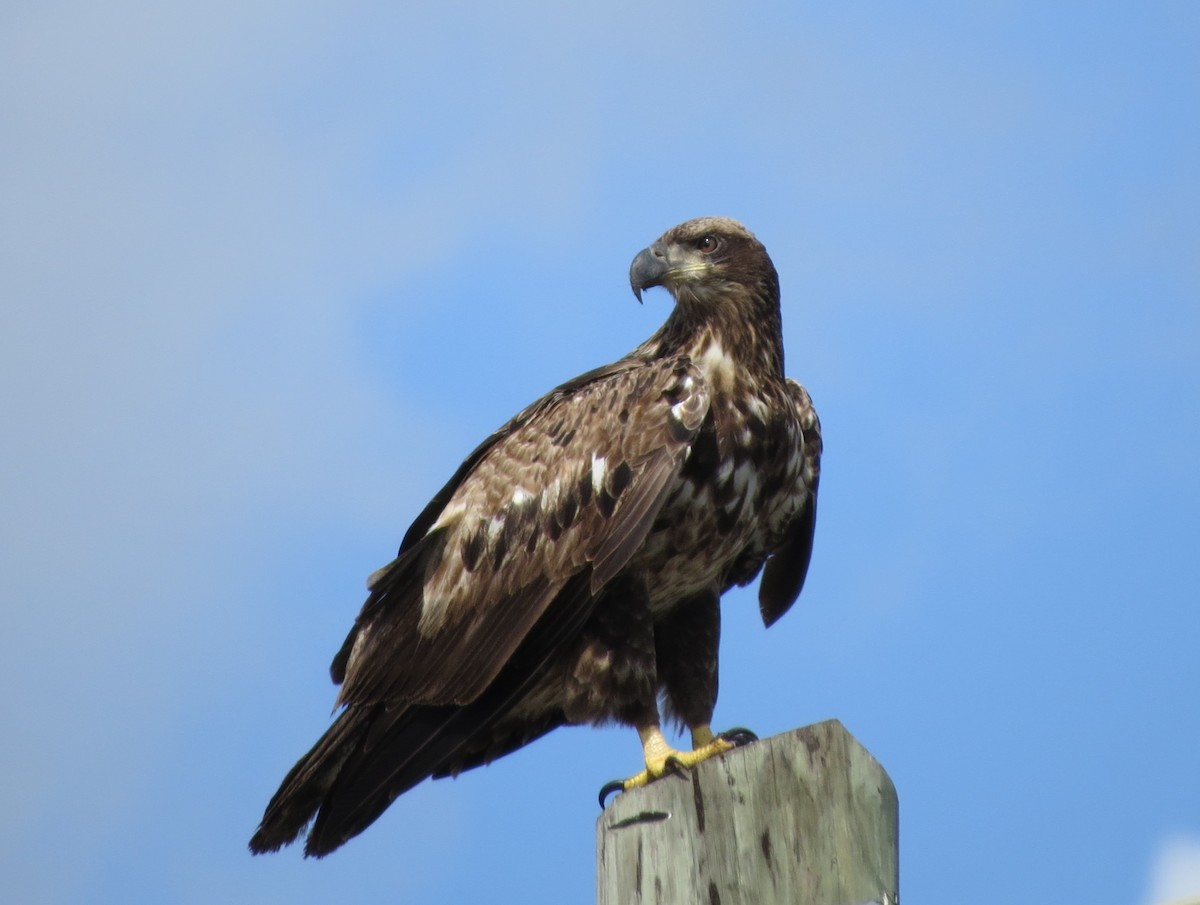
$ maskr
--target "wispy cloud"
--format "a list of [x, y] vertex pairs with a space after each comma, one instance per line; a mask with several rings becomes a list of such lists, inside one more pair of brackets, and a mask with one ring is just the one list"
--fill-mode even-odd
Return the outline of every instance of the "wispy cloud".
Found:
[[1143, 898], [1144, 905], [1177, 905], [1200, 903], [1200, 836], [1174, 835], [1167, 838], [1161, 842], [1153, 858], [1147, 883], [1147, 892]]

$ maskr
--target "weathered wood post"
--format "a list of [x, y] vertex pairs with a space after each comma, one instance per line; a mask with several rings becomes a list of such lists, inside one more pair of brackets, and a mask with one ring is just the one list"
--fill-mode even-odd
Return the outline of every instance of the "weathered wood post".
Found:
[[880, 764], [836, 721], [828, 721], [774, 736], [703, 763], [684, 777], [667, 777], [645, 788], [616, 796], [597, 823], [597, 905], [773, 905], [864, 905], [895, 905], [898, 901], [898, 802], [894, 786]]

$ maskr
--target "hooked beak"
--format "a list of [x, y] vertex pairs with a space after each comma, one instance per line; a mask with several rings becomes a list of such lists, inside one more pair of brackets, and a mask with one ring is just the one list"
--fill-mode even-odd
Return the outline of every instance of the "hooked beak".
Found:
[[662, 285], [670, 269], [664, 246], [660, 242], [656, 242], [643, 250], [634, 258], [630, 268], [630, 283], [632, 289], [640, 304], [642, 300], [641, 290]]

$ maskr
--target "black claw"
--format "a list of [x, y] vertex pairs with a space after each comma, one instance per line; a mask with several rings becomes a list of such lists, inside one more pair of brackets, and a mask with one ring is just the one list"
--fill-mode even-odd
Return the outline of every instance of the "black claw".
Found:
[[690, 772], [689, 767], [678, 758], [672, 755], [667, 758], [664, 765], [666, 771], [679, 776], [685, 776]]
[[605, 784], [601, 789], [599, 793], [599, 803], [602, 810], [606, 807], [607, 798], [615, 792], [624, 792], [625, 784], [623, 780], [614, 780]]
[[736, 747], [740, 747], [758, 741], [758, 736], [747, 728], [737, 727], [721, 733], [716, 737], [732, 743]]

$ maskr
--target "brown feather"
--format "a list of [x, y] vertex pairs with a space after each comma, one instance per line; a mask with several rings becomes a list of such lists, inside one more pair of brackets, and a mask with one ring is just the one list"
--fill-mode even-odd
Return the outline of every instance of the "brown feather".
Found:
[[820, 423], [807, 391], [794, 381], [787, 381], [803, 432], [801, 454], [803, 463], [801, 479], [808, 494], [798, 514], [791, 520], [781, 544], [766, 562], [759, 588], [760, 613], [765, 626], [770, 627], [790, 609], [802, 590], [811, 560], [820, 472], [820, 460], [823, 450]]
[[[565, 394], [557, 391], [501, 431], [455, 488], [426, 537], [410, 544], [405, 553], [377, 579], [356, 625], [348, 652], [336, 660], [344, 680], [338, 704], [390, 701], [427, 704], [468, 703], [484, 691], [566, 581], [591, 563], [594, 591], [612, 578], [642, 543], [662, 503], [663, 489], [679, 471], [687, 446], [707, 411], [707, 391], [697, 371], [684, 360], [637, 362], [606, 374]], [[631, 416], [616, 429], [601, 416], [616, 400], [628, 407]], [[620, 470], [623, 488], [606, 515], [600, 501], [614, 487], [602, 479]], [[566, 425], [573, 438], [561, 449], [548, 441], [548, 424]], [[576, 487], [590, 477], [593, 491], [586, 503]], [[463, 555], [480, 542], [483, 555]], [[420, 569], [411, 557], [420, 549]], [[541, 540], [528, 543], [535, 530]]]

